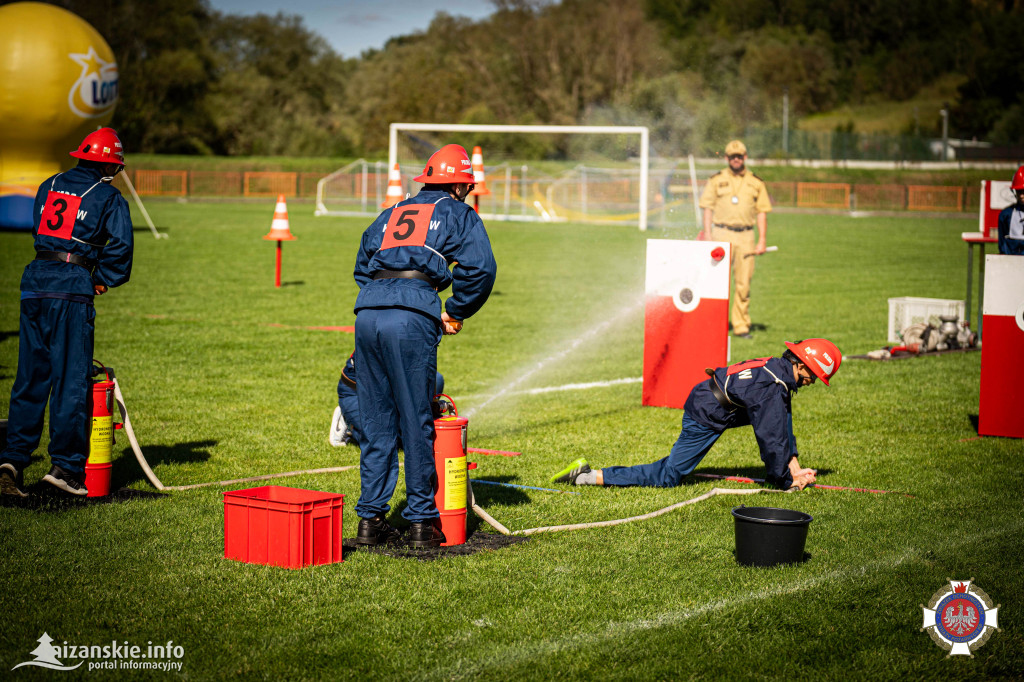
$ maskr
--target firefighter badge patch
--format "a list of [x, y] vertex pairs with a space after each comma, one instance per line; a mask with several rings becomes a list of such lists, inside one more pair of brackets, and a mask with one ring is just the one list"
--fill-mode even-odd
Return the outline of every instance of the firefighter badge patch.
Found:
[[972, 580], [950, 580], [949, 585], [942, 587], [931, 598], [927, 606], [922, 605], [923, 615], [922, 630], [926, 630], [934, 642], [950, 656], [959, 654], [973, 656], [973, 651], [987, 642], [992, 632], [998, 630], [997, 616], [999, 605], [994, 606], [990, 596], [972, 584]]

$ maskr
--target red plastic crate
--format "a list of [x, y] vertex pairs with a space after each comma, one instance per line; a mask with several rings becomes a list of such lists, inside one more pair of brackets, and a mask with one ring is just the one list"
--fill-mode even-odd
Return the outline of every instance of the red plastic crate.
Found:
[[226, 558], [251, 563], [295, 568], [339, 562], [343, 561], [342, 550], [342, 516], [344, 495], [280, 486], [264, 486], [224, 493], [224, 530]]

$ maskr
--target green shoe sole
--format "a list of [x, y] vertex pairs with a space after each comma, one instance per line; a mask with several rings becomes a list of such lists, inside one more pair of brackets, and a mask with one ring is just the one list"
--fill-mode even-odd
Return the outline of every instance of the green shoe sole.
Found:
[[[581, 458], [576, 460], [550, 478], [549, 483], [568, 482], [568, 478], [572, 473], [578, 469], [588, 465], [586, 458]], [[558, 480], [565, 477], [566, 481], [560, 481]]]

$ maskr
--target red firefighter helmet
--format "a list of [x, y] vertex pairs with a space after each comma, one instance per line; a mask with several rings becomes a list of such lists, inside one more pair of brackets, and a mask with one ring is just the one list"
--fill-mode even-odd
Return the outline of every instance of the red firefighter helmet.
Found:
[[1024, 166], [1020, 166], [1014, 175], [1011, 184], [1011, 189], [1016, 191], [1017, 190], [1024, 190]]
[[829, 385], [829, 379], [833, 377], [840, 367], [842, 360], [841, 352], [832, 342], [822, 338], [811, 338], [794, 343], [786, 342], [785, 344], [809, 369], [815, 375], [826, 385]]
[[437, 151], [429, 158], [422, 174], [414, 178], [413, 181], [424, 184], [474, 183], [471, 159], [463, 147], [456, 144], [448, 144]]
[[121, 165], [125, 164], [122, 144], [116, 132], [111, 128], [105, 127], [88, 134], [76, 150], [69, 153], [72, 157], [104, 163], [112, 163]]

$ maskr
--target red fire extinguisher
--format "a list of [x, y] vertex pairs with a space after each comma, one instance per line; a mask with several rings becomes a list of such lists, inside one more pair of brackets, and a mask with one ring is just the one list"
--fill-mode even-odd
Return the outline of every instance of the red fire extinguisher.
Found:
[[113, 423], [114, 384], [111, 370], [94, 359], [94, 364], [98, 366], [91, 380], [91, 389], [88, 396], [88, 409], [91, 415], [90, 444], [89, 454], [85, 467], [85, 484], [88, 491], [88, 497], [98, 497], [108, 495], [110, 491], [114, 430], [122, 425]]
[[434, 452], [437, 477], [435, 493], [435, 503], [440, 513], [441, 527], [446, 539], [442, 546], [463, 545], [466, 540], [467, 498], [467, 486], [468, 470], [476, 469], [476, 463], [467, 463], [467, 440], [468, 418], [458, 416], [456, 406], [450, 397], [442, 394], [437, 401], [441, 408], [441, 416], [434, 420], [435, 432]]

